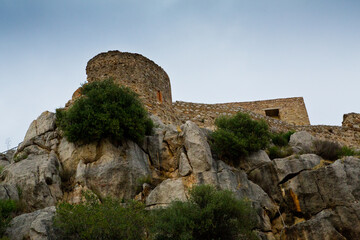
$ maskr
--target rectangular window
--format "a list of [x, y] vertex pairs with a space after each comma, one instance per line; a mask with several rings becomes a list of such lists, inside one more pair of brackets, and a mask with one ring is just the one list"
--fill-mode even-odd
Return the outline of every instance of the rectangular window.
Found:
[[280, 119], [279, 109], [275, 108], [277, 109], [266, 109], [265, 111], [265, 115], [269, 117], [275, 118], [276, 119]]

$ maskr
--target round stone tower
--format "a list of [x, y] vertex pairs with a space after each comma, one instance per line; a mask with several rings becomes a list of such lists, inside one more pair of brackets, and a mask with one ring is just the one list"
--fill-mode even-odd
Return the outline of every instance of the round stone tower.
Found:
[[105, 53], [100, 53], [89, 61], [86, 68], [87, 78], [88, 82], [99, 81], [110, 78], [112, 78], [115, 83], [129, 87], [138, 94], [148, 111], [160, 117], [163, 121], [167, 122], [172, 121], [172, 102], [170, 81], [168, 75], [162, 68], [152, 61], [142, 55], [138, 54], [116, 51], [110, 51]]

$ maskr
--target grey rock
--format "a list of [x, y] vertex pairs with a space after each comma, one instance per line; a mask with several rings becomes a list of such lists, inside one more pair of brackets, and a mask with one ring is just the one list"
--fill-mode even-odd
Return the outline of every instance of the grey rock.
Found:
[[252, 153], [243, 160], [240, 161], [240, 167], [246, 171], [248, 172], [256, 168], [257, 168], [266, 163], [271, 162], [270, 158], [268, 156], [265, 151], [261, 150], [260, 151]]
[[279, 159], [275, 159], [273, 160], [277, 173], [280, 182], [284, 181], [288, 178], [290, 178], [304, 170], [309, 170], [313, 168], [317, 165], [320, 164], [321, 158], [318, 156], [314, 154], [304, 154], [298, 157], [291, 156], [286, 158]]
[[14, 185], [12, 185], [4, 183], [0, 183], [0, 199], [6, 199], [19, 200], [19, 195], [17, 187]]
[[360, 180], [359, 176], [360, 168], [360, 162], [358, 158], [348, 157], [342, 160], [338, 160], [334, 163], [328, 166], [314, 170], [303, 171], [295, 177], [281, 185], [285, 193], [285, 198], [289, 206], [294, 211], [301, 212], [306, 215], [311, 216], [316, 214], [322, 210], [336, 206], [348, 206], [355, 202], [359, 201], [360, 197]]
[[327, 209], [323, 210], [310, 219], [306, 221], [296, 224], [287, 228], [285, 232], [286, 238], [290, 240], [305, 239], [317, 240], [330, 239], [338, 240], [355, 239], [360, 239], [360, 219], [359, 221], [360, 212], [359, 203], [355, 203], [349, 206], [338, 206], [331, 209]]
[[152, 190], [146, 200], [146, 206], [149, 207], [159, 207], [166, 206], [175, 200], [183, 201], [187, 201], [187, 198], [185, 192], [185, 188], [183, 184], [182, 179], [166, 179], [154, 189]]
[[27, 158], [15, 163], [9, 165], [5, 167], [1, 176], [3, 180], [2, 184], [5, 184], [17, 187], [21, 193], [21, 198], [26, 204], [27, 210], [34, 210], [55, 205], [58, 199], [62, 198], [61, 181], [59, 174], [61, 167], [59, 162], [55, 153], [51, 152], [51, 153], [36, 155], [31, 153]]
[[188, 158], [193, 169], [193, 172], [196, 173], [208, 171], [212, 168], [214, 163], [212, 157], [210, 147], [204, 134], [196, 124], [188, 120], [182, 127], [184, 140], [184, 145], [186, 149]]
[[102, 196], [108, 196], [121, 199], [132, 199], [136, 194], [136, 188], [138, 183], [138, 179], [151, 175], [149, 161], [148, 157], [142, 149], [138, 145], [131, 141], [124, 141], [121, 146], [116, 146], [108, 140], [102, 140], [99, 144], [97, 152], [97, 157], [94, 162], [86, 163], [82, 160], [78, 163], [75, 181], [95, 192], [99, 193]]
[[221, 161], [218, 161], [218, 166], [219, 170], [218, 174], [219, 184], [220, 189], [227, 190], [234, 192], [236, 197], [240, 199], [249, 199], [252, 203], [253, 207], [256, 209], [258, 221], [257, 222], [258, 228], [264, 231], [271, 231], [271, 223], [270, 219], [276, 215], [278, 208], [276, 205], [269, 197], [260, 187], [249, 180], [246, 175], [245, 171], [232, 168]]
[[30, 145], [35, 144], [41, 147], [46, 149], [51, 150], [52, 147], [58, 143], [56, 138], [57, 134], [55, 131], [56, 126], [55, 121], [56, 120], [55, 113], [50, 113], [52, 112], [45, 111], [35, 120], [31, 123], [29, 129], [28, 129], [23, 141], [18, 148], [17, 153], [22, 151], [26, 147]]
[[192, 169], [189, 163], [189, 161], [184, 151], [181, 151], [179, 163], [179, 172], [180, 176], [186, 176], [192, 172]]
[[309, 133], [305, 131], [300, 131], [293, 134], [292, 134], [290, 138], [289, 145], [292, 146], [294, 153], [311, 153], [314, 148], [314, 141], [317, 139]]
[[52, 226], [52, 220], [54, 216], [56, 211], [56, 207], [49, 207], [42, 209], [31, 213], [23, 214], [12, 219], [10, 223], [10, 227], [6, 231], [5, 235], [9, 237], [12, 240], [21, 240], [25, 239], [34, 240], [46, 240], [55, 239], [55, 235]]

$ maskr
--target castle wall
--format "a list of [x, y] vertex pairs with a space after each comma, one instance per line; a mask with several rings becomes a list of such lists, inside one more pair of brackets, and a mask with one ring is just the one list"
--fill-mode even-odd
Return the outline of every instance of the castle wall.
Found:
[[172, 101], [170, 81], [168, 76], [163, 69], [152, 61], [142, 55], [116, 51], [110, 51], [108, 52], [99, 54], [89, 61], [86, 68], [87, 78], [88, 82], [99, 81], [110, 78], [114, 80], [115, 83], [129, 87], [138, 94], [148, 111], [159, 116], [164, 122], [170, 122], [175, 121], [172, 111]]
[[283, 121], [291, 124], [298, 125], [310, 125], [309, 117], [308, 116], [304, 101], [302, 97], [296, 97], [292, 98], [285, 98], [269, 100], [257, 101], [232, 103], [241, 107], [251, 111], [262, 115], [266, 115], [266, 113], [271, 114], [277, 109], [278, 116], [273, 116]]

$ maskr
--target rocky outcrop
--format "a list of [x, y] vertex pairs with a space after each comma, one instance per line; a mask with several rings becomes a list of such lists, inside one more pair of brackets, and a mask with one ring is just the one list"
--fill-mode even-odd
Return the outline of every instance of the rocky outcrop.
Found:
[[108, 140], [102, 140], [96, 148], [96, 155], [94, 161], [86, 161], [83, 159], [79, 161], [76, 171], [75, 182], [87, 187], [96, 193], [104, 197], [108, 196], [121, 199], [132, 199], [136, 194], [136, 189], [139, 179], [146, 177], [151, 175], [150, 168], [150, 162], [146, 153], [136, 144], [130, 141], [125, 141], [117, 146], [112, 143]]
[[289, 145], [293, 147], [292, 148], [294, 153], [311, 153], [314, 148], [314, 142], [316, 139], [314, 136], [309, 133], [305, 131], [301, 131], [293, 133], [290, 138]]
[[166, 206], [172, 202], [173, 201], [186, 201], [187, 199], [185, 192], [185, 188], [182, 179], [167, 179], [157, 186], [149, 195], [146, 200], [146, 203], [147, 207], [154, 207], [152, 206], [159, 207]]
[[10, 226], [6, 231], [6, 235], [12, 240], [21, 240], [25, 239], [32, 240], [40, 240], [55, 239], [56, 236], [52, 227], [53, 224], [52, 220], [54, 216], [56, 211], [55, 207], [48, 207], [43, 209], [31, 213], [23, 214], [12, 219]]
[[[12, 164], [6, 166], [1, 175], [2, 182], [0, 184], [1, 187], [7, 190], [6, 191], [10, 199], [19, 199], [25, 203], [27, 210], [35, 210], [50, 206], [54, 206], [58, 200], [62, 198], [61, 183], [59, 172], [61, 167], [59, 162], [55, 153], [51, 152], [52, 153], [30, 154], [26, 158]], [[18, 196], [14, 193], [16, 188]], [[10, 192], [9, 189], [13, 189]]]
[[4, 167], [1, 177], [0, 188], [0, 199], [12, 199], [26, 202], [27, 211], [40, 210], [14, 218], [12, 227], [8, 229], [8, 235], [15, 239], [51, 239], [52, 230], [50, 220], [54, 213], [54, 208], [45, 208], [54, 205], [60, 200], [77, 203], [83, 200], [82, 191], [89, 191], [100, 197], [111, 197], [119, 199], [135, 199], [144, 202], [149, 209], [168, 206], [174, 200], [186, 201], [189, 189], [196, 184], [211, 184], [220, 189], [232, 191], [237, 198], [248, 200], [255, 209], [257, 217], [256, 231], [259, 237], [264, 240], [285, 239], [358, 239], [360, 232], [360, 208], [359, 204], [360, 196], [360, 158], [349, 157], [332, 162], [324, 160], [314, 154], [302, 154], [312, 150], [315, 137], [305, 131], [292, 134], [290, 144], [297, 154], [288, 157], [270, 160], [265, 151], [259, 151], [241, 159], [238, 167], [234, 167], [218, 159], [213, 158], [207, 137], [208, 131], [199, 128], [195, 123], [188, 121], [181, 126], [163, 124], [159, 118], [151, 116], [155, 123], [154, 134], [146, 137], [143, 143], [139, 145], [130, 141], [117, 142], [107, 139], [87, 144], [76, 144], [68, 142], [56, 128], [54, 113], [45, 112], [31, 124], [23, 142], [19, 147], [13, 157], [0, 156]]

